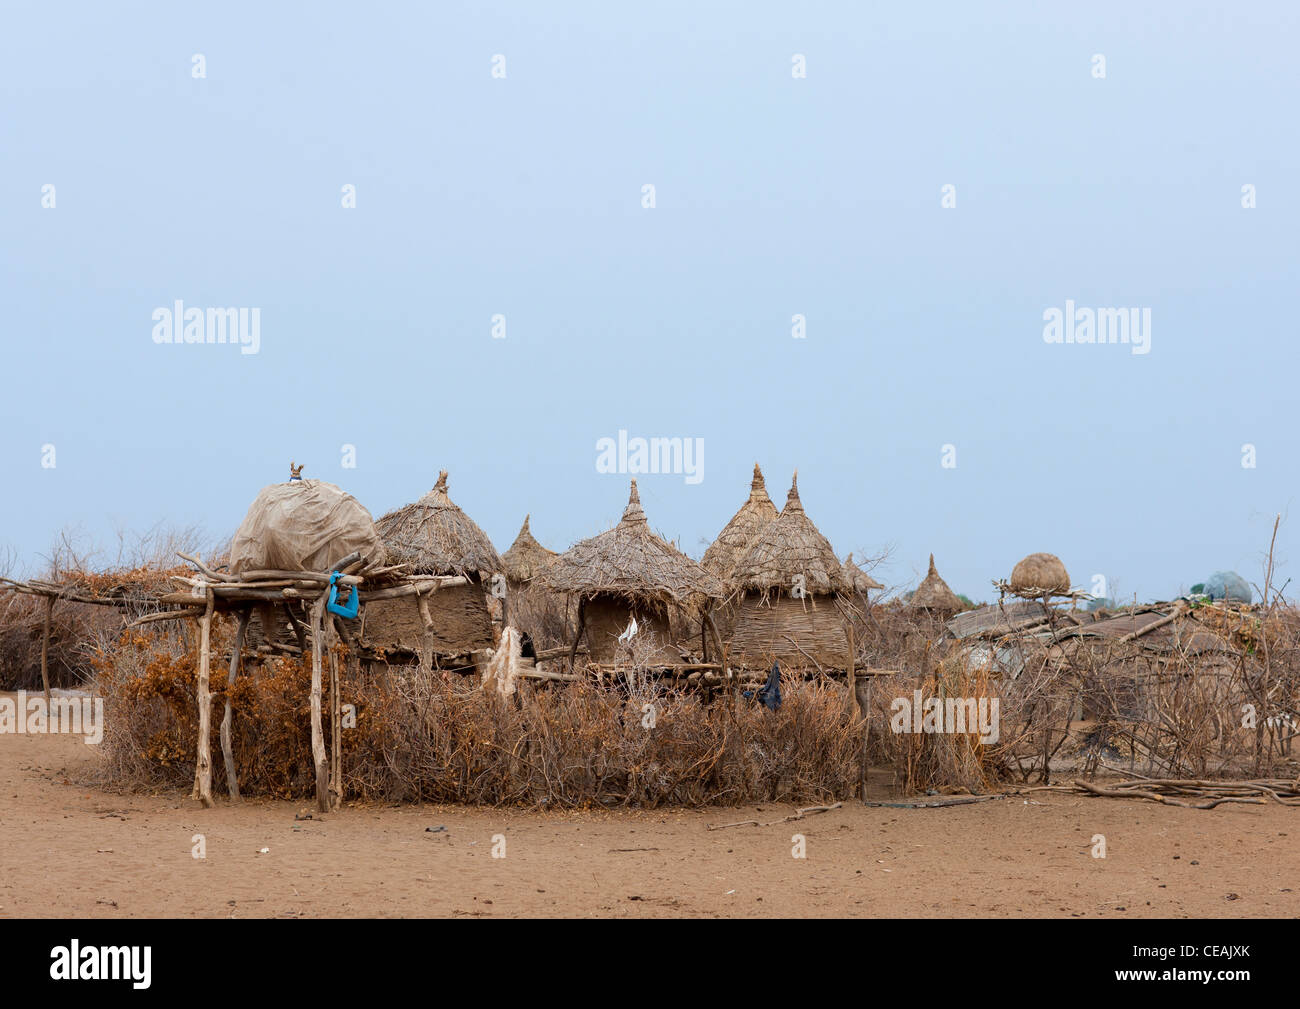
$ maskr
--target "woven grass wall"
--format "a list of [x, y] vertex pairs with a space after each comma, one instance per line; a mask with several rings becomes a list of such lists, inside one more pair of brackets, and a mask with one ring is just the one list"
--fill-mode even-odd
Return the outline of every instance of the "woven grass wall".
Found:
[[774, 660], [794, 668], [806, 668], [815, 666], [808, 656], [827, 669], [847, 668], [848, 645], [843, 616], [833, 597], [824, 595], [793, 599], [788, 596], [772, 594], [765, 598], [756, 593], [748, 593], [740, 600], [733, 620], [729, 656], [732, 663], [751, 668], [764, 668]]

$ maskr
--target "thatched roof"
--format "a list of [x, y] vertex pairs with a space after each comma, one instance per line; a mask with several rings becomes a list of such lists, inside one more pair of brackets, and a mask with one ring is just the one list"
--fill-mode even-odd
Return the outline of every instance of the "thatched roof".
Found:
[[940, 612], [956, 612], [964, 609], [965, 605], [938, 574], [935, 564], [933, 554], [930, 555], [928, 573], [913, 594], [910, 600], [912, 606]]
[[1033, 597], [1038, 597], [1050, 594], [1066, 594], [1070, 592], [1070, 581], [1068, 573], [1062, 561], [1053, 554], [1040, 552], [1028, 555], [1016, 564], [1010, 579], [1010, 587], [1017, 594]]
[[495, 573], [502, 570], [502, 561], [486, 534], [449, 497], [447, 491], [447, 471], [442, 470], [434, 488], [417, 501], [385, 514], [375, 523], [394, 562], [411, 564], [415, 573], [447, 575], [473, 575], [479, 572]]
[[706, 551], [701, 562], [704, 567], [720, 577], [726, 577], [768, 524], [778, 518], [778, 510], [767, 493], [764, 479], [758, 464], [754, 464], [750, 495], [747, 500], [724, 527], [715, 540]]
[[885, 587], [861, 569], [853, 560], [853, 554], [849, 553], [843, 565], [844, 576], [853, 590], [865, 594], [870, 590], [880, 590]]
[[796, 471], [784, 508], [778, 517], [767, 525], [737, 563], [730, 576], [730, 583], [742, 591], [767, 592], [774, 589], [789, 591], [798, 575], [803, 577], [805, 591], [811, 594], [830, 594], [850, 591], [850, 586], [844, 575], [843, 568], [831, 545], [804, 512], [798, 493]]
[[531, 580], [558, 555], [540, 544], [532, 535], [530, 529], [530, 516], [526, 515], [524, 522], [516, 538], [510, 548], [501, 555], [504, 572], [509, 579], [518, 582], [527, 582]]
[[640, 503], [637, 485], [633, 478], [628, 504], [620, 522], [612, 529], [576, 544], [558, 557], [539, 574], [537, 581], [553, 590], [581, 595], [612, 594], [635, 600], [656, 600], [681, 604], [694, 604], [706, 598], [721, 598], [724, 594], [723, 584], [705, 569], [650, 530]]

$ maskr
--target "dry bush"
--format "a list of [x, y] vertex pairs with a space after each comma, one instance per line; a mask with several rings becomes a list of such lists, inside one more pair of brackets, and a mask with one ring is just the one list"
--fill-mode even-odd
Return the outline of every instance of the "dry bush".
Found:
[[[642, 676], [616, 686], [584, 681], [560, 686], [523, 681], [513, 699], [478, 690], [476, 678], [406, 668], [368, 677], [343, 664], [343, 700], [357, 707], [357, 726], [342, 739], [347, 796], [370, 800], [466, 802], [475, 804], [689, 806], [767, 801], [806, 802], [848, 797], [857, 782], [860, 728], [845, 716], [845, 690], [830, 682], [787, 685], [781, 710], [772, 713], [753, 701], [722, 696], [712, 704], [698, 693], [663, 687]], [[105, 778], [119, 784], [187, 787], [193, 780], [197, 727], [194, 654], [159, 639], [127, 634], [98, 655], [99, 689], [106, 701]], [[232, 697], [235, 713], [233, 743], [243, 794], [305, 799], [313, 793], [314, 775], [310, 754], [309, 661], [281, 657], [242, 674]], [[214, 723], [220, 722], [225, 676], [213, 665]], [[214, 789], [224, 789], [224, 769], [219, 750], [213, 755]], [[225, 621], [217, 640], [226, 641], [230, 628]]]

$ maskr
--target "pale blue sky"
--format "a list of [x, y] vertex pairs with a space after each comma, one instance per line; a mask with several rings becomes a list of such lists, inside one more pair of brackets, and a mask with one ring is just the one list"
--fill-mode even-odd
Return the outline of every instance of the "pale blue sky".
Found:
[[[761, 461], [779, 505], [797, 465], [804, 506], [840, 553], [893, 551], [882, 581], [913, 583], [932, 550], [953, 589], [979, 597], [1027, 551], [1059, 552], [1078, 585], [1103, 572], [1127, 595], [1163, 598], [1222, 567], [1258, 581], [1273, 514], [1295, 504], [1297, 198], [1300, 6], [1290, 3], [1043, 3], [271, 4], [6, 4], [0, 14], [0, 291], [5, 353], [0, 465], [5, 476], [1, 541], [30, 565], [67, 524], [108, 542], [115, 522], [140, 530], [162, 519], [229, 535], [261, 485], [285, 478], [290, 457], [356, 494], [376, 515], [423, 494], [446, 466], [453, 495], [504, 550], [526, 511], [540, 540], [558, 549], [615, 521], [626, 499], [626, 477], [596, 473], [596, 440], [618, 434], [704, 438], [705, 480], [650, 475], [639, 480], [651, 523], [697, 557], [746, 495], [752, 462]], [[262, 351], [153, 344], [151, 312], [180, 298], [188, 305], [260, 307]], [[1082, 306], [1150, 306], [1153, 350], [1044, 344], [1042, 312], [1070, 298]], [[1279, 536], [1284, 578], [1300, 545], [1295, 516]], [[341, 469], [342, 444], [357, 446], [357, 469]], [[357, 186], [357, 209], [339, 207], [344, 183]], [[808, 78], [791, 78], [792, 54], [806, 55]], [[807, 339], [790, 337], [795, 312], [808, 317]], [[493, 314], [507, 316], [507, 339], [490, 337]], [[943, 185], [957, 186], [957, 209], [940, 208]], [[957, 468], [939, 466], [944, 443], [957, 446]], [[191, 78], [192, 54], [206, 56], [207, 79]], [[656, 185], [657, 208], [640, 207], [644, 183]], [[57, 468], [40, 467], [44, 443], [56, 445]], [[1257, 186], [1257, 209], [1240, 206], [1245, 183]], [[1257, 468], [1242, 468], [1242, 444], [1256, 445]], [[41, 208], [44, 184], [56, 185], [57, 208]], [[1091, 76], [1093, 53], [1106, 56], [1106, 79]], [[496, 53], [506, 55], [507, 79], [490, 76]]]

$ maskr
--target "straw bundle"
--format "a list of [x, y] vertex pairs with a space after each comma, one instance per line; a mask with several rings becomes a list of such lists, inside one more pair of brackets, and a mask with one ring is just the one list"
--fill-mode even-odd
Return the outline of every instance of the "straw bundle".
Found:
[[540, 544], [532, 535], [530, 529], [530, 516], [526, 515], [524, 522], [513, 544], [501, 557], [503, 570], [509, 580], [516, 583], [526, 583], [530, 581], [558, 555]]
[[1017, 594], [1035, 598], [1049, 594], [1068, 594], [1070, 590], [1070, 579], [1063, 562], [1056, 556], [1049, 553], [1039, 552], [1028, 555], [1015, 565], [1010, 580], [1011, 590]]
[[631, 601], [655, 600], [679, 605], [700, 606], [705, 600], [722, 598], [725, 590], [719, 580], [677, 549], [650, 531], [634, 478], [631, 482], [629, 502], [620, 522], [612, 529], [576, 544], [551, 562], [536, 578], [542, 585], [555, 591], [587, 596], [601, 594], [619, 596]]
[[778, 517], [778, 511], [768, 494], [759, 465], [755, 462], [749, 497], [725, 526], [705, 553], [701, 563], [704, 568], [725, 579], [732, 571], [737, 563], [753, 544], [761, 532]]
[[394, 562], [410, 564], [416, 573], [424, 574], [476, 576], [480, 572], [496, 573], [502, 569], [502, 561], [483, 530], [450, 500], [447, 491], [447, 471], [443, 469], [433, 490], [417, 501], [385, 514], [376, 524]]
[[766, 593], [774, 589], [790, 590], [798, 576], [802, 576], [803, 588], [809, 594], [829, 594], [847, 592], [850, 588], [841, 564], [830, 544], [804, 512], [798, 493], [796, 472], [784, 508], [778, 517], [766, 526], [732, 571], [730, 581], [739, 590]]
[[938, 574], [935, 564], [933, 554], [930, 554], [928, 574], [912, 595], [910, 602], [912, 606], [942, 613], [962, 611], [966, 606], [955, 594]]

